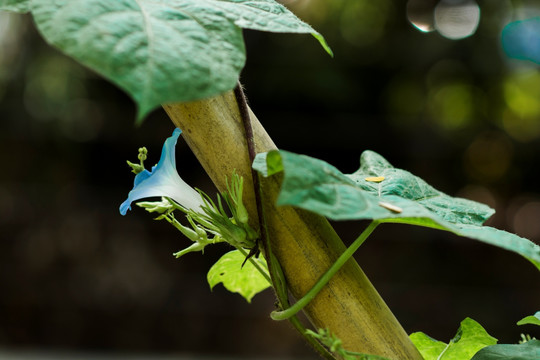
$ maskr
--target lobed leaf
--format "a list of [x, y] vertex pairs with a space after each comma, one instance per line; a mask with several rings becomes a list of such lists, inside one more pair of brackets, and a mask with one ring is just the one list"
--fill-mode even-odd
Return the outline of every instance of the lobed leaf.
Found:
[[10, 11], [15, 12], [22, 13], [26, 13], [31, 10], [30, 9], [30, 0], [0, 0], [0, 10]]
[[447, 344], [433, 339], [421, 332], [411, 334], [410, 337], [412, 341], [419, 350], [425, 360], [469, 360], [481, 349], [497, 343], [497, 340], [489, 335], [482, 326], [472, 319], [467, 318], [462, 321], [455, 337]]
[[241, 28], [280, 32], [312, 33], [329, 52], [328, 47], [320, 35], [284, 7], [273, 0], [53, 0], [32, 0], [32, 12], [38, 28], [46, 40], [83, 64], [99, 73], [130, 94], [138, 105], [138, 120], [162, 103], [192, 101], [217, 95], [233, 88], [245, 63], [245, 51]]
[[540, 247], [529, 240], [507, 232], [481, 225], [494, 211], [487, 206], [470, 200], [451, 197], [435, 189], [419, 178], [406, 171], [392, 167], [382, 156], [368, 150], [362, 154], [360, 169], [353, 174], [345, 175], [328, 163], [317, 159], [284, 151], [274, 151], [265, 155], [260, 153], [253, 167], [264, 175], [270, 174], [282, 168], [285, 172], [280, 194], [277, 200], [277, 205], [289, 205], [299, 207], [336, 220], [370, 219], [390, 223], [400, 223], [433, 228], [452, 232], [457, 235], [471, 238], [515, 252], [525, 257], [540, 270]]
[[[245, 256], [238, 250], [233, 250], [224, 255], [212, 266], [207, 275], [207, 280], [212, 290], [216, 284], [222, 283], [227, 290], [238, 293], [249, 302], [255, 295], [271, 286], [264, 276], [262, 276], [252, 263], [248, 261], [242, 266], [245, 260]], [[266, 264], [262, 257], [255, 260], [260, 261], [266, 269]]]
[[540, 359], [540, 340], [532, 340], [522, 344], [506, 344], [494, 345], [483, 348], [473, 356], [472, 360], [529, 360]]

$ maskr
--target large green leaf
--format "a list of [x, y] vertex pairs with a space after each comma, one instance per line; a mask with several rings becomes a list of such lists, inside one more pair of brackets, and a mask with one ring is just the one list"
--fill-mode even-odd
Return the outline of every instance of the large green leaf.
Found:
[[540, 340], [532, 340], [522, 344], [504, 344], [488, 346], [480, 350], [471, 360], [535, 360], [540, 359]]
[[[371, 151], [365, 151], [361, 156], [360, 161], [361, 165], [359, 170], [347, 176], [352, 180], [362, 189], [382, 197], [395, 196], [412, 201], [425, 208], [444, 220], [452, 223], [481, 225], [495, 212], [486, 205], [464, 199], [451, 197], [435, 189], [423, 180], [407, 171], [395, 168], [379, 154]], [[384, 177], [384, 181], [376, 182], [365, 181], [370, 177]]]
[[[207, 279], [211, 289], [217, 284], [222, 283], [227, 290], [238, 293], [250, 302], [254, 295], [270, 287], [270, 283], [266, 279], [249, 260], [245, 262], [245, 256], [236, 249], [224, 255], [212, 266], [207, 275]], [[255, 258], [266, 270], [266, 264], [263, 258]]]
[[528, 240], [507, 232], [481, 225], [494, 211], [485, 205], [465, 199], [451, 197], [435, 189], [419, 178], [406, 171], [394, 168], [386, 160], [376, 153], [369, 151], [362, 153], [360, 169], [353, 174], [345, 175], [328, 163], [317, 159], [284, 151], [275, 151], [268, 154], [259, 154], [254, 165], [255, 169], [266, 175], [284, 169], [284, 178], [280, 194], [277, 201], [278, 205], [289, 205], [302, 208], [336, 220], [371, 219], [391, 223], [400, 223], [435, 228], [478, 240], [518, 253], [530, 260], [540, 270], [540, 247]]
[[274, 0], [198, 0], [201, 2], [207, 2], [209, 8], [221, 9], [224, 15], [238, 26], [245, 29], [274, 32], [312, 34], [319, 42], [329, 55], [333, 55], [332, 51], [326, 42], [323, 36], [316, 31], [309, 25], [298, 18], [284, 6]]
[[24, 13], [28, 12], [30, 9], [30, 0], [0, 0], [0, 10], [13, 11], [13, 12]]
[[487, 346], [493, 345], [497, 343], [497, 339], [490, 336], [480, 324], [469, 318], [462, 321], [455, 337], [447, 344], [433, 339], [421, 332], [411, 334], [410, 337], [412, 341], [419, 350], [425, 360], [469, 360], [481, 349]]
[[129, 93], [139, 106], [138, 119], [142, 119], [148, 112], [163, 103], [190, 101], [213, 96], [233, 88], [245, 63], [245, 52], [241, 28], [280, 32], [311, 33], [328, 49], [321, 36], [284, 7], [272, 0], [48, 0], [32, 0], [32, 11], [36, 24], [46, 40], [80, 62], [101, 74]]

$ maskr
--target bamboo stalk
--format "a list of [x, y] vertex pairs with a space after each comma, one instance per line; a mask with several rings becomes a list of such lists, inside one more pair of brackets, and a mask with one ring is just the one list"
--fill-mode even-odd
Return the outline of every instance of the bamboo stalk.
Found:
[[[421, 360], [422, 358], [403, 329], [356, 262], [351, 259], [304, 310], [315, 327], [329, 329], [341, 339], [346, 350], [378, 355], [397, 360]], [[244, 200], [254, 226], [257, 219], [250, 165], [244, 129], [234, 94], [230, 91], [220, 96], [190, 103], [164, 105], [164, 108], [175, 125], [183, 130], [184, 138], [220, 192], [225, 189], [225, 178], [235, 171], [245, 179]], [[268, 198], [265, 202], [265, 211], [274, 252], [282, 267], [292, 295], [297, 299], [305, 294], [346, 248], [326, 219], [308, 212], [290, 207], [274, 207], [275, 201], [279, 192], [281, 179], [278, 175], [262, 180], [263, 194]], [[257, 152], [268, 151], [277, 148], [250, 109]]]

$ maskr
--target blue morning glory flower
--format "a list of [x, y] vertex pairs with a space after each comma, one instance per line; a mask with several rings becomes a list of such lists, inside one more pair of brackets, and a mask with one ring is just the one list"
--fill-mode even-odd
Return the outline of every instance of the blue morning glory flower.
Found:
[[124, 216], [131, 207], [131, 203], [143, 198], [154, 197], [169, 197], [184, 207], [198, 212], [203, 202], [199, 193], [182, 180], [178, 174], [176, 167], [175, 152], [175, 148], [178, 138], [181, 134], [181, 130], [177, 128], [169, 138], [164, 143], [160, 159], [157, 165], [153, 167], [151, 171], [145, 169], [135, 176], [134, 185], [133, 189], [129, 192], [127, 200], [120, 205], [120, 213]]

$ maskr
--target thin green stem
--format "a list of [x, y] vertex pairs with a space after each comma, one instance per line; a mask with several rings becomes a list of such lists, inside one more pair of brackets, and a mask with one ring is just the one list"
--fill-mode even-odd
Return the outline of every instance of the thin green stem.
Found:
[[271, 313], [271, 318], [275, 320], [285, 320], [296, 314], [312, 301], [315, 297], [331, 279], [341, 268], [364, 242], [380, 223], [377, 221], [372, 221], [369, 225], [351, 245], [342, 254], [328, 270], [321, 276], [317, 282], [303, 297], [290, 307], [281, 311], [275, 311]]

